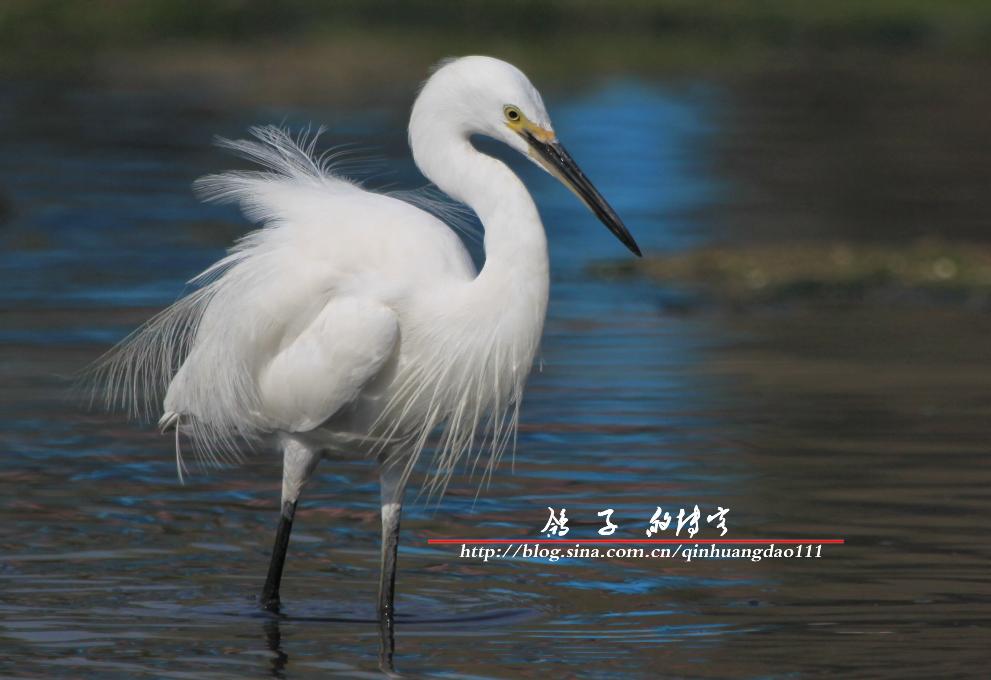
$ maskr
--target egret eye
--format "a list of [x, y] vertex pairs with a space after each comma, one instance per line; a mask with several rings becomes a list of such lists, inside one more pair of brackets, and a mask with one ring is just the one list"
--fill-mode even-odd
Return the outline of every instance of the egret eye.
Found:
[[522, 114], [516, 107], [510, 106], [506, 106], [504, 110], [505, 116], [508, 121], [513, 123], [518, 122], [522, 118]]

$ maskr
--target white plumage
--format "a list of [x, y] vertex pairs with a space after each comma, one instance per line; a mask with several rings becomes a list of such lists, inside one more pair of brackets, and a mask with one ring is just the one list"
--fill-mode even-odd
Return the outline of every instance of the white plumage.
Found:
[[[539, 344], [548, 296], [547, 240], [534, 203], [518, 177], [501, 162], [478, 152], [468, 138], [479, 133], [506, 142], [565, 181], [625, 243], [633, 239], [556, 140], [539, 94], [516, 67], [488, 57], [469, 57], [444, 63], [425, 84], [413, 108], [408, 136], [416, 164], [439, 188], [477, 213], [484, 227], [485, 264], [478, 273], [458, 236], [435, 215], [398, 196], [370, 192], [334, 172], [333, 156], [326, 162], [314, 156], [315, 139], [295, 139], [277, 127], [256, 128], [250, 141], [222, 141], [222, 145], [262, 165], [261, 171], [227, 173], [199, 179], [195, 189], [206, 200], [237, 203], [260, 228], [242, 239], [225, 258], [192, 281], [199, 288], [142, 327], [97, 364], [97, 373], [107, 385], [108, 400], [139, 413], [152, 413], [164, 390], [161, 423], [186, 435], [208, 460], [232, 460], [246, 447], [280, 446], [285, 457], [284, 516], [321, 456], [328, 451], [377, 457], [383, 469], [383, 508], [395, 506], [394, 530], [398, 533], [398, 505], [408, 474], [433, 432], [438, 431], [430, 491], [442, 491], [459, 461], [468, 455], [472, 465], [487, 451], [486, 474], [513, 440], [523, 387]], [[390, 512], [383, 511], [384, 537], [394, 524]], [[391, 612], [391, 594], [379, 607]]]

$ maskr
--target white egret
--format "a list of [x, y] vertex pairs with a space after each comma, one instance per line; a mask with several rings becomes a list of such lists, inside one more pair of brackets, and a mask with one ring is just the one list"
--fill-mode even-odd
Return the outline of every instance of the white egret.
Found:
[[378, 463], [381, 485], [382, 544], [378, 615], [391, 626], [401, 506], [409, 471], [436, 430], [431, 491], [442, 491], [459, 460], [475, 465], [484, 454], [486, 477], [514, 436], [520, 398], [542, 333], [549, 287], [547, 242], [535, 203], [520, 180], [505, 164], [476, 150], [469, 138], [477, 134], [503, 141], [565, 183], [633, 253], [641, 254], [629, 231], [559, 143], [539, 94], [520, 70], [495, 58], [472, 56], [444, 62], [427, 80], [413, 105], [408, 139], [416, 165], [436, 186], [477, 213], [484, 227], [485, 264], [478, 272], [458, 236], [441, 219], [398, 196], [371, 192], [335, 173], [332, 160], [314, 157], [313, 143], [272, 127], [253, 129], [254, 140], [222, 141], [223, 145], [262, 165], [265, 171], [228, 173], [201, 178], [196, 189], [207, 200], [239, 203], [248, 217], [263, 226], [240, 240], [227, 256], [193, 280], [198, 288], [140, 328], [95, 365], [111, 404], [161, 416], [162, 429], [175, 428], [177, 464], [181, 477], [180, 433], [207, 459], [229, 459], [245, 448], [275, 447], [283, 456], [281, 519], [260, 603], [269, 610], [278, 610], [281, 577], [297, 500], [322, 456], [329, 452], [368, 456]]

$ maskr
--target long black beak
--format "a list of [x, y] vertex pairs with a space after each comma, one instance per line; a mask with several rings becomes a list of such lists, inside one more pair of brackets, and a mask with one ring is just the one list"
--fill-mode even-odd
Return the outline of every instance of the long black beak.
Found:
[[577, 195], [600, 220], [630, 251], [639, 257], [642, 253], [632, 236], [619, 217], [581, 170], [563, 146], [557, 141], [542, 141], [528, 131], [523, 135], [534, 151], [542, 165]]

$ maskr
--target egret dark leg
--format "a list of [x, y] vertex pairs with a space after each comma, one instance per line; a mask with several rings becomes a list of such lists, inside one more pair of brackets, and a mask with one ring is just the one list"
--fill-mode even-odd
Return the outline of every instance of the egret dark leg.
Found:
[[283, 457], [283, 473], [282, 498], [280, 518], [267, 575], [260, 599], [261, 607], [267, 611], [278, 612], [280, 605], [280, 586], [294, 517], [299, 497], [304, 486], [312, 475], [320, 456], [319, 452], [308, 447], [297, 439], [287, 436], [282, 439]]
[[395, 673], [393, 664], [394, 648], [394, 603], [397, 560], [403, 493], [405, 488], [404, 469], [403, 464], [384, 464], [380, 473], [382, 536], [378, 611], [381, 639], [380, 669], [388, 675]]
[[378, 610], [379, 620], [392, 620], [394, 616], [394, 600], [397, 559], [403, 493], [405, 488], [405, 482], [403, 478], [404, 465], [385, 465], [380, 474], [382, 535]]
[[279, 610], [280, 602], [279, 590], [297, 502], [285, 502], [282, 506], [279, 523], [266, 579], [261, 595], [260, 602], [263, 609], [274, 612]]

